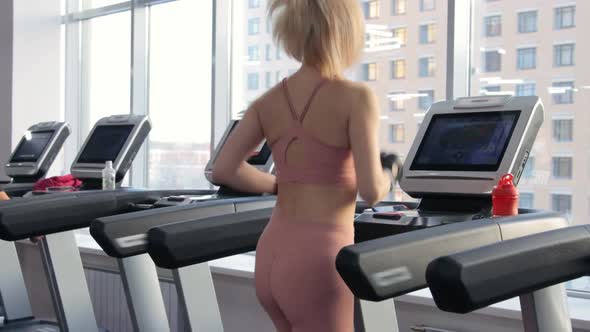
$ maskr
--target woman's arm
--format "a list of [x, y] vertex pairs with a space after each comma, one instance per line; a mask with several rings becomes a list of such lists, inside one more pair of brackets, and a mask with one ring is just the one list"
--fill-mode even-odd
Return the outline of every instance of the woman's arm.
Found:
[[225, 145], [221, 150], [213, 168], [212, 175], [213, 181], [217, 184], [227, 186], [235, 190], [251, 193], [274, 193], [276, 190], [276, 180], [275, 176], [261, 171], [250, 165], [246, 161], [254, 149], [263, 141], [264, 137], [263, 131], [258, 116], [256, 109], [252, 108], [245, 113], [244, 117], [229, 137]]
[[378, 134], [379, 130], [379, 120], [380, 112], [377, 99], [374, 93], [368, 87], [363, 87], [360, 92], [356, 107], [352, 110], [349, 123], [349, 135], [356, 169], [357, 181], [360, 197], [370, 205], [374, 205], [383, 199], [390, 189], [391, 183], [391, 178], [382, 168], [380, 158]]

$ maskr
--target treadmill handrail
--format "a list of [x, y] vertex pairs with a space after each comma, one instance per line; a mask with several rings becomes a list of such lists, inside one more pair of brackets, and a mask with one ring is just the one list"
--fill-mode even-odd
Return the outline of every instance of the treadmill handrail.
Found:
[[116, 191], [97, 191], [53, 194], [37, 197], [17, 199], [0, 203], [0, 239], [8, 241], [22, 240], [30, 237], [44, 235], [88, 227], [91, 221], [97, 218], [128, 211], [130, 204], [144, 202], [148, 200], [154, 201], [165, 195], [178, 194], [178, 191], [161, 191], [118, 190]]
[[510, 217], [480, 219], [434, 227], [368, 241], [345, 247], [337, 255], [336, 266], [339, 273], [354, 295], [364, 300], [380, 301], [398, 296], [427, 287], [425, 276], [427, 265], [436, 258], [489, 244], [500, 242], [505, 239], [523, 236], [553, 229], [567, 227], [567, 220], [559, 213], [530, 211], [531, 213]]
[[205, 262], [224, 257], [255, 250], [260, 235], [270, 219], [274, 208], [268, 208], [193, 220], [152, 228], [148, 233], [148, 252], [157, 266], [169, 269], [175, 269]]
[[231, 213], [239, 212], [240, 205], [255, 203], [274, 203], [276, 196], [266, 196], [262, 197], [253, 197], [231, 198], [199, 202], [192, 204], [180, 206], [175, 206], [105, 217], [94, 220], [90, 226], [90, 233], [108, 255], [117, 258], [123, 258], [146, 253], [148, 248], [147, 242], [148, 232], [151, 228], [176, 223]]
[[582, 225], [542, 233], [511, 240], [459, 253], [438, 258], [429, 264], [426, 277], [434, 299], [438, 307], [443, 310], [458, 313], [467, 313], [513, 297], [528, 293], [587, 275], [590, 271], [590, 225]]

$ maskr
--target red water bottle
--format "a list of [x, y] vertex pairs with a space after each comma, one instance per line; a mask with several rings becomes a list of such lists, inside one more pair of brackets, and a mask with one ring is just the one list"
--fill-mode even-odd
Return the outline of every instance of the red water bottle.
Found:
[[509, 216], [518, 215], [519, 195], [518, 191], [513, 182], [514, 178], [513, 174], [505, 174], [500, 179], [497, 186], [494, 187], [492, 194], [493, 216]]

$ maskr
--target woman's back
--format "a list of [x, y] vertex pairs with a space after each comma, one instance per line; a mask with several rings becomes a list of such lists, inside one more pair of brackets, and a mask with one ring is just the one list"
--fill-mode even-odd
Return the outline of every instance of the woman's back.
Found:
[[[280, 167], [289, 168], [295, 173], [301, 172], [310, 167], [317, 167], [317, 171], [343, 173], [343, 181], [307, 181], [281, 181], [281, 173], [279, 173], [278, 198], [277, 206], [284, 212], [292, 216], [294, 220], [321, 222], [352, 222], [357, 191], [352, 158], [349, 130], [350, 116], [354, 106], [357, 102], [360, 86], [354, 83], [341, 80], [324, 81], [317, 72], [303, 68], [282, 84], [277, 85], [257, 101], [253, 107], [258, 113], [265, 137], [273, 148], [273, 154], [280, 172]], [[287, 136], [300, 125], [306, 140]], [[317, 152], [318, 150], [326, 152], [318, 155], [309, 151]], [[285, 150], [278, 151], [278, 145]], [[332, 170], [325, 168], [331, 166]]]

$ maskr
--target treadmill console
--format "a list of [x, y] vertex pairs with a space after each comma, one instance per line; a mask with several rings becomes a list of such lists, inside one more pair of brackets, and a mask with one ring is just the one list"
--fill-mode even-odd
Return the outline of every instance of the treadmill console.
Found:
[[51, 165], [71, 132], [68, 124], [64, 122], [44, 122], [32, 126], [26, 131], [16, 148], [13, 152], [8, 162], [5, 166], [6, 174], [14, 179], [14, 183], [31, 182], [35, 182], [45, 176]]
[[[274, 162], [272, 158], [272, 153], [270, 148], [266, 142], [262, 142], [252, 153], [247, 162], [262, 171], [270, 173], [274, 171]], [[224, 146], [233, 130], [237, 127], [239, 120], [232, 120], [221, 139], [205, 169], [205, 175], [209, 182], [213, 183], [212, 176], [212, 171], [216, 161], [223, 146]]]
[[544, 119], [544, 109], [540, 100], [537, 96], [518, 97], [496, 96], [486, 96], [439, 102], [432, 105], [423, 122], [410, 150], [404, 166], [400, 185], [404, 191], [413, 197], [458, 195], [475, 196], [489, 196], [501, 176], [507, 173], [514, 174], [516, 184], [521, 176], [535, 139]]
[[151, 130], [151, 124], [148, 116], [132, 115], [113, 115], [115, 116], [105, 117], [97, 122], [82, 147], [75, 159], [71, 167], [71, 173], [85, 182], [96, 182], [101, 180], [103, 170], [107, 161], [113, 161], [113, 167], [116, 171], [116, 183], [121, 182], [129, 169], [137, 153]]

